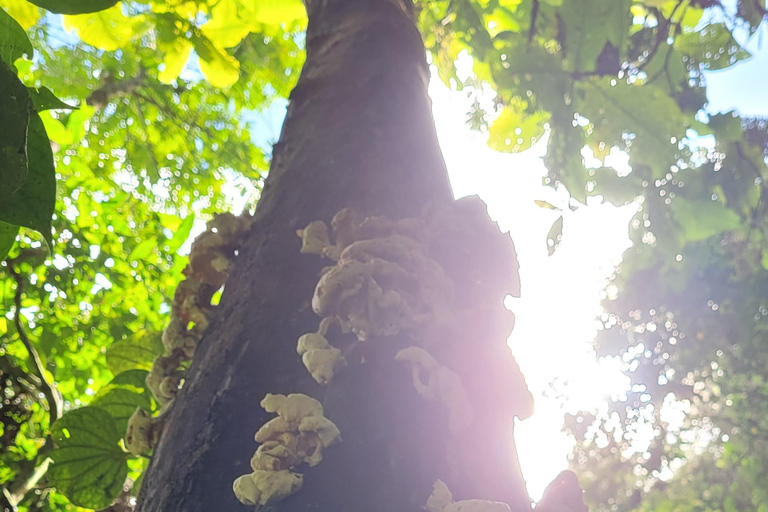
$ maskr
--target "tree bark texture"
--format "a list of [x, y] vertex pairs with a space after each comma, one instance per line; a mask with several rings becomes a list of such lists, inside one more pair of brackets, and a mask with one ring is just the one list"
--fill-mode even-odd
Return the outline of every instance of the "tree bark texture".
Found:
[[[249, 461], [256, 448], [254, 432], [271, 417], [258, 404], [267, 393], [307, 393], [323, 402], [327, 416], [341, 428], [343, 441], [325, 451], [325, 460], [314, 468], [303, 467], [304, 489], [272, 506], [275, 511], [380, 512], [418, 512], [425, 503], [435, 479], [445, 479], [457, 499], [477, 498], [505, 501], [516, 511], [530, 508], [514, 450], [512, 414], [489, 412], [471, 437], [455, 443], [448, 432], [445, 411], [416, 395], [408, 369], [386, 358], [371, 358], [367, 364], [351, 365], [324, 388], [314, 382], [295, 352], [298, 336], [316, 330], [319, 319], [309, 305], [323, 263], [318, 257], [299, 254], [301, 242], [294, 232], [316, 219], [328, 222], [339, 209], [350, 206], [367, 215], [385, 215], [397, 218], [418, 215], [426, 203], [448, 203], [452, 198], [444, 163], [438, 145], [427, 90], [428, 74], [423, 43], [403, 0], [311, 0], [308, 4], [307, 60], [291, 101], [252, 228], [227, 283], [218, 311], [198, 348], [181, 394], [177, 397], [143, 483], [137, 510], [141, 512], [245, 511], [235, 498], [231, 484], [238, 475], [250, 472]], [[452, 477], [446, 471], [449, 456], [463, 468]]]

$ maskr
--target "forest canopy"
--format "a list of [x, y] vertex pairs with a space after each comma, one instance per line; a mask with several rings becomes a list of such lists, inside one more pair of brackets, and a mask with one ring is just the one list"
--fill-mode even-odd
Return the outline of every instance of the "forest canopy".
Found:
[[[218, 212], [252, 211], [258, 203], [273, 151], [260, 125], [272, 107], [285, 105], [304, 63], [306, 15], [302, 0], [176, 0], [170, 1], [0, 0], [0, 168], [4, 185], [0, 191], [0, 337], [0, 481], [7, 510], [104, 510], [114, 503], [127, 504], [137, 495], [149, 458], [128, 452], [124, 438], [128, 421], [138, 407], [153, 413], [162, 407], [145, 382], [154, 359], [164, 351], [161, 339], [193, 239]], [[726, 69], [751, 58], [746, 42], [767, 26], [764, 0], [419, 0], [412, 7], [430, 58], [443, 82], [476, 98], [467, 122], [498, 152], [522, 153], [546, 137], [547, 185], [568, 191], [568, 205], [539, 204], [545, 209], [576, 210], [598, 195], [613, 204], [638, 206], [628, 230], [633, 243], [611, 279], [619, 292], [603, 302], [602, 329], [594, 342], [598, 356], [620, 356], [632, 387], [627, 396], [602, 410], [567, 416], [564, 427], [578, 442], [570, 461], [592, 510], [768, 511], [768, 222], [768, 119], [707, 111], [706, 72]], [[552, 255], [562, 240], [565, 215], [558, 218], [545, 241]], [[605, 158], [614, 150], [628, 154], [630, 172], [616, 171]], [[670, 408], [683, 411], [683, 420], [672, 422], [662, 413]], [[472, 57], [471, 74], [456, 65], [462, 55]], [[85, 432], [85, 445], [67, 442], [76, 431]], [[494, 94], [490, 110], [479, 99], [490, 89]]]

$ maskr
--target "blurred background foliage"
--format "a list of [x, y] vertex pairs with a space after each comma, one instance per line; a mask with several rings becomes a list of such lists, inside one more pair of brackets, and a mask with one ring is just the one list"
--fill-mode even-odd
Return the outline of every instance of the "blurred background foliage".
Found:
[[[629, 232], [634, 244], [612, 278], [596, 346], [599, 355], [621, 356], [632, 390], [603, 409], [569, 415], [565, 427], [578, 440], [572, 459], [593, 510], [768, 511], [768, 346], [768, 255], [767, 192], [768, 121], [729, 114], [708, 115], [704, 71], [726, 68], [751, 56], [742, 45], [766, 20], [764, 0], [422, 0], [414, 4], [431, 59], [443, 81], [478, 98], [467, 122], [488, 133], [490, 146], [498, 151], [522, 152], [547, 135], [548, 185], [567, 188], [574, 210], [596, 195], [617, 205], [638, 204]], [[77, 14], [78, 0], [0, 0], [5, 16], [25, 31], [35, 52], [0, 52], [7, 68], [28, 88], [47, 90], [74, 109], [36, 107], [54, 154], [56, 192], [31, 203], [30, 216], [53, 211], [50, 252], [40, 234], [46, 227], [0, 216], [0, 248], [9, 251], [1, 267], [0, 368], [3, 402], [0, 411], [0, 479], [3, 507], [22, 510], [71, 510], [129, 506], [147, 459], [129, 457], [120, 444], [126, 418], [137, 405], [153, 407], [142, 379], [156, 353], [174, 287], [181, 279], [190, 240], [214, 211], [254, 208], [271, 153], [260, 118], [286, 100], [302, 66], [306, 17], [300, 0], [198, 0], [97, 2], [100, 11]], [[85, 465], [67, 451], [68, 431], [94, 426]], [[628, 155], [630, 170], [612, 168], [609, 156], [618, 152]], [[548, 241], [553, 252], [564, 228], [562, 217], [554, 224]], [[48, 158], [29, 138], [29, 161]], [[480, 96], [492, 91], [493, 111], [481, 108]], [[472, 56], [471, 71], [459, 65], [462, 55]]]

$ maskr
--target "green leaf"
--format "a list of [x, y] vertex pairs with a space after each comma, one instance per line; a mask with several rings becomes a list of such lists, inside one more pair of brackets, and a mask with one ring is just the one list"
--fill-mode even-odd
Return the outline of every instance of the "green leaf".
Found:
[[306, 12], [302, 0], [259, 0], [255, 5], [253, 12], [254, 20], [261, 23], [268, 24], [272, 24], [289, 23], [306, 17]]
[[19, 227], [14, 225], [3, 222], [0, 222], [0, 261], [4, 260], [10, 250], [15, 242], [19, 229]]
[[74, 141], [73, 135], [60, 120], [50, 115], [50, 112], [46, 111], [40, 114], [41, 119], [42, 119], [48, 138], [61, 146], [70, 146]]
[[708, 125], [715, 135], [718, 141], [722, 143], [735, 142], [740, 141], [743, 136], [743, 131], [740, 118], [734, 115], [734, 111], [710, 116]]
[[750, 53], [739, 45], [726, 25], [722, 23], [714, 23], [706, 26], [698, 32], [684, 33], [676, 38], [674, 44], [675, 48], [682, 53], [692, 58], [705, 69], [712, 70], [724, 69], [735, 64], [740, 61], [751, 57]]
[[146, 394], [140, 394], [125, 388], [110, 385], [99, 391], [90, 405], [98, 407], [108, 412], [115, 420], [118, 431], [124, 435], [127, 427], [128, 420], [138, 407], [150, 411], [152, 407], [151, 398]]
[[31, 3], [57, 14], [65, 14], [72, 15], [98, 12], [109, 8], [117, 4], [119, 0], [29, 0]]
[[146, 386], [146, 378], [149, 372], [142, 369], [133, 369], [118, 374], [106, 386], [99, 390], [91, 404], [107, 410], [113, 417], [117, 423], [119, 431], [124, 433], [127, 426], [127, 421], [137, 408], [140, 407], [148, 411], [152, 411], [152, 401], [151, 396]]
[[126, 46], [133, 38], [142, 34], [146, 28], [146, 18], [142, 15], [128, 17], [123, 14], [120, 4], [114, 7], [91, 14], [83, 14], [75, 16], [65, 16], [62, 23], [65, 29], [70, 31], [74, 30], [84, 42], [98, 48], [109, 51], [113, 51]]
[[163, 68], [158, 74], [158, 79], [162, 82], [168, 84], [176, 80], [179, 76], [189, 58], [192, 49], [192, 45], [188, 40], [177, 37], [169, 44], [160, 43], [160, 47], [164, 52]]
[[534, 200], [534, 202], [538, 207], [546, 209], [555, 210], [559, 210], [561, 209], [557, 207], [546, 201], [540, 200]]
[[[28, 175], [22, 186], [16, 190], [4, 187], [0, 192], [0, 220], [8, 223], [30, 228], [40, 232], [48, 243], [52, 245], [51, 230], [51, 220], [55, 204], [56, 192], [56, 181], [52, 150], [40, 115], [33, 111], [29, 115], [29, 125], [27, 139]], [[0, 71], [11, 72], [4, 64], [0, 62]], [[31, 103], [26, 88], [22, 88], [24, 94]]]
[[131, 390], [135, 392], [142, 393], [146, 388], [146, 378], [148, 374], [148, 370], [138, 369], [134, 369], [125, 371], [116, 375], [108, 385], [109, 386], [116, 386]]
[[542, 137], [545, 131], [545, 124], [549, 119], [549, 112], [539, 111], [530, 113], [526, 111], [527, 104], [523, 101], [518, 99], [513, 101], [503, 109], [501, 113], [491, 126], [489, 130], [489, 138], [488, 145], [494, 150], [513, 153], [524, 151], [529, 148]]
[[627, 34], [632, 21], [630, 12], [631, 0], [568, 0], [558, 12], [565, 25], [564, 43], [565, 57], [565, 67], [570, 70], [578, 72], [587, 72], [594, 71], [597, 63], [597, 58], [609, 42], [622, 55], [627, 45]]
[[216, 87], [227, 88], [236, 83], [239, 77], [240, 69], [240, 64], [238, 60], [224, 51], [216, 47], [205, 37], [201, 35], [192, 36], [191, 40], [198, 55], [200, 60], [200, 70], [209, 82]]
[[653, 80], [655, 85], [663, 88], [672, 94], [676, 93], [681, 89], [682, 85], [687, 79], [688, 71], [684, 61], [684, 56], [675, 49], [674, 45], [662, 44], [654, 57], [648, 62], [644, 69], [649, 81]]
[[52, 109], [65, 109], [74, 110], [78, 109], [65, 103], [55, 96], [53, 92], [49, 89], [45, 87], [41, 87], [37, 89], [28, 86], [28, 91], [34, 105], [35, 109], [39, 112]]
[[128, 257], [129, 261], [133, 261], [142, 260], [149, 256], [157, 245], [157, 240], [153, 237], [144, 240], [135, 246]]
[[617, 206], [622, 206], [636, 199], [642, 192], [642, 181], [635, 172], [621, 178], [613, 168], [603, 167], [591, 171], [591, 180], [595, 181], [594, 191], [591, 195], [600, 194], [608, 201]]
[[177, 229], [176, 229], [172, 238], [167, 243], [169, 253], [175, 253], [182, 246], [189, 236], [189, 234], [194, 224], [195, 216], [192, 214], [188, 214], [184, 219]]
[[547, 247], [549, 256], [553, 255], [556, 250], [560, 244], [562, 239], [563, 221], [563, 216], [560, 216], [553, 224], [550, 229], [547, 235]]
[[[211, 11], [211, 17], [201, 28], [202, 33], [218, 48], [231, 48], [239, 44], [251, 31], [253, 24], [250, 17], [245, 11], [241, 13], [239, 12], [242, 8], [239, 1], [233, 0], [220, 0]], [[257, 8], [263, 2], [263, 0], [257, 3]]]
[[685, 240], [692, 241], [703, 240], [726, 231], [738, 229], [741, 225], [741, 220], [738, 214], [719, 201], [705, 200], [688, 200], [678, 196], [669, 204], [675, 220], [683, 227]]
[[13, 66], [14, 62], [24, 54], [31, 60], [33, 53], [33, 47], [22, 26], [15, 20], [4, 10], [0, 8], [0, 57], [9, 67]]
[[86, 122], [91, 119], [95, 111], [95, 108], [87, 104], [83, 104], [79, 109], [72, 112], [69, 116], [67, 122], [67, 129], [72, 132], [73, 140], [80, 141], [86, 133]]
[[2, 6], [25, 30], [30, 28], [35, 25], [40, 18], [40, 9], [26, 0], [2, 0]]
[[51, 433], [56, 448], [49, 454], [54, 463], [48, 471], [47, 476], [51, 484], [74, 504], [83, 507], [94, 509], [102, 509], [108, 507], [121, 492], [128, 470], [126, 461], [128, 456], [118, 444], [122, 436], [110, 414], [101, 408], [89, 406], [69, 412], [54, 424]]
[[[29, 165], [27, 143], [30, 117], [32, 112], [32, 104], [24, 86], [11, 69], [4, 61], [0, 61], [0, 111], [4, 115], [0, 124], [0, 170], [2, 170], [2, 191], [0, 197], [15, 192], [23, 185], [27, 178]], [[0, 218], [2, 218], [2, 206], [0, 206]]]
[[129, 338], [124, 340], [120, 340], [112, 344], [106, 351], [106, 358], [107, 366], [113, 374], [118, 375], [128, 370], [140, 369], [147, 370], [151, 369], [152, 362], [156, 357], [162, 353], [163, 349], [162, 343], [159, 335], [149, 333], [146, 331], [140, 331]]
[[609, 148], [614, 146], [625, 147], [625, 134], [632, 134], [636, 136], [629, 151], [631, 164], [642, 163], [651, 166], [656, 176], [667, 172], [670, 161], [674, 161], [678, 142], [685, 136], [687, 119], [675, 101], [661, 89], [648, 85], [631, 85], [622, 80], [604, 79], [582, 83], [584, 97], [579, 107], [579, 113], [592, 121], [591, 132], [586, 140], [592, 148], [602, 143]]

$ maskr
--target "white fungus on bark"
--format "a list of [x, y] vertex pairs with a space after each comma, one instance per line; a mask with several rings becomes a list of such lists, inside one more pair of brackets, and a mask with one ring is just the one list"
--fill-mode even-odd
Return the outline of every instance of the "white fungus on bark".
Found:
[[287, 395], [269, 394], [261, 401], [261, 406], [268, 412], [279, 414], [260, 428], [254, 437], [260, 445], [250, 462], [253, 473], [239, 477], [234, 483], [233, 488], [239, 500], [246, 505], [256, 504], [264, 505], [283, 498], [296, 491], [301, 487], [302, 475], [292, 471], [303, 462], [313, 467], [323, 460], [323, 450], [341, 440], [340, 432], [336, 425], [324, 416], [322, 405], [315, 399], [303, 394], [293, 394]]
[[330, 345], [327, 339], [321, 333], [309, 333], [299, 337], [297, 348], [297, 352], [302, 358], [303, 363], [316, 382], [320, 384], [328, 384], [333, 378], [336, 372], [346, 365], [346, 361], [342, 355], [340, 350]]
[[302, 240], [302, 246], [300, 250], [301, 254], [311, 254], [322, 255], [325, 248], [331, 245], [328, 233], [327, 225], [321, 221], [312, 221], [306, 228], [295, 231]]
[[[146, 384], [160, 406], [161, 414], [172, 404], [182, 384], [186, 370], [186, 363], [192, 359], [197, 344], [210, 321], [210, 316], [214, 308], [211, 303], [212, 294], [225, 283], [228, 273], [244, 234], [251, 225], [253, 219], [247, 214], [236, 216], [230, 213], [217, 214], [208, 224], [206, 231], [196, 238], [192, 244], [188, 264], [184, 270], [185, 279], [178, 284], [174, 294], [170, 320], [162, 334], [164, 353], [156, 357], [146, 378]], [[165, 420], [158, 417], [153, 418], [149, 413], [138, 408], [129, 420], [125, 438], [126, 448], [135, 455], [148, 453], [154, 447]]]
[[438, 479], [435, 483], [433, 491], [428, 500], [424, 508], [429, 512], [511, 512], [510, 508], [506, 503], [475, 499], [454, 501], [451, 493], [447, 486], [443, 481]]
[[284, 420], [289, 430], [297, 430], [303, 418], [311, 416], [323, 416], [323, 405], [317, 400], [304, 394], [293, 394], [285, 395], [268, 393], [260, 404], [264, 410], [270, 413], [274, 413]]
[[271, 471], [256, 470], [252, 473], [240, 476], [233, 482], [233, 490], [239, 501], [245, 505], [251, 506], [258, 505], [263, 506], [286, 497], [301, 489], [303, 482], [303, 476], [287, 470]]

